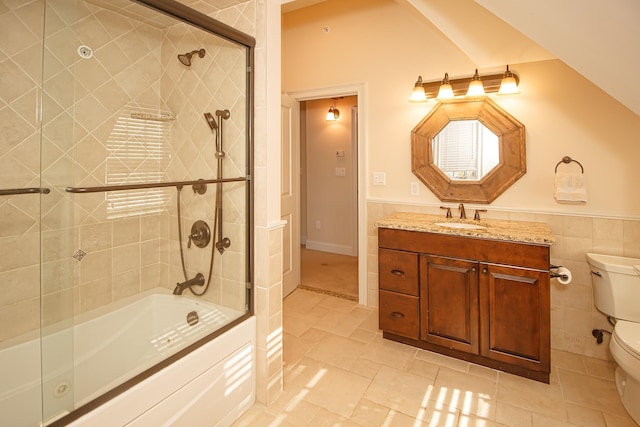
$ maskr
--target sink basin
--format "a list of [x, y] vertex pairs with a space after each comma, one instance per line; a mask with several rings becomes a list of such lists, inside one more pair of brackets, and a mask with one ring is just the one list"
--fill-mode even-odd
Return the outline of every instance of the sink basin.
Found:
[[487, 227], [482, 225], [465, 223], [453, 222], [439, 222], [434, 224], [443, 227], [458, 229], [477, 230], [486, 230]]

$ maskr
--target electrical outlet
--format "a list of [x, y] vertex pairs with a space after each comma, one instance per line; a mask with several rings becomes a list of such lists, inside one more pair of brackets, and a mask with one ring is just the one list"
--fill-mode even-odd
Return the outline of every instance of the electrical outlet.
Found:
[[411, 195], [418, 196], [419, 194], [419, 183], [417, 182], [411, 182]]
[[345, 151], [343, 150], [338, 150], [340, 151], [336, 151], [336, 157], [340, 158], [344, 158], [345, 156]]
[[340, 168], [335, 168], [335, 176], [343, 177], [346, 176], [346, 169], [344, 168], [342, 168], [338, 167]]
[[316, 220], [315, 223], [315, 228], [317, 229], [321, 229], [321, 224], [320, 220]]
[[374, 172], [373, 175], [373, 185], [383, 186], [386, 185], [386, 180], [385, 173], [383, 172]]

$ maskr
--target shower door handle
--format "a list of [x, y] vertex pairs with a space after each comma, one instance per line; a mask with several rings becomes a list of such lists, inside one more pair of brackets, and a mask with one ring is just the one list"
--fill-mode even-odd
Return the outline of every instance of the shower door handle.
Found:
[[49, 194], [51, 189], [47, 188], [33, 187], [34, 188], [29, 188], [7, 189], [0, 189], [0, 196], [18, 195], [23, 194]]

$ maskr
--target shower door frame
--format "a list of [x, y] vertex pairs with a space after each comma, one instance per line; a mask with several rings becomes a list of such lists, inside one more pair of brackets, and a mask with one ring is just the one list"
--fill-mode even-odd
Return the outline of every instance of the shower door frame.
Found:
[[[172, 0], [129, 0], [137, 3], [236, 44], [246, 49], [246, 92], [247, 96], [246, 117], [247, 170], [246, 175], [246, 207], [248, 220], [246, 238], [246, 305], [244, 314], [231, 322], [193, 343], [148, 369], [133, 377], [93, 400], [75, 409], [66, 415], [50, 423], [47, 427], [60, 427], [66, 425], [97, 408], [137, 384], [211, 341], [254, 315], [253, 274], [254, 269], [253, 248], [254, 243], [253, 232], [254, 227], [253, 198], [254, 189], [253, 180], [254, 102], [254, 82], [255, 38], [187, 6]], [[159, 183], [155, 186], [166, 186], [189, 185], [192, 181]], [[93, 192], [82, 188], [69, 187], [66, 192], [71, 193]], [[27, 192], [47, 193], [46, 188], [34, 188]], [[212, 181], [229, 182], [240, 181], [237, 179], [212, 180]], [[114, 189], [103, 187], [101, 191]]]

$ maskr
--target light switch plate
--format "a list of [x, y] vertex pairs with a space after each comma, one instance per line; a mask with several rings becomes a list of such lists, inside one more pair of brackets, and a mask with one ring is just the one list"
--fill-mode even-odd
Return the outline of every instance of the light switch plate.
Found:
[[386, 185], [386, 176], [384, 172], [374, 172], [373, 175], [373, 185], [377, 185], [382, 186]]

